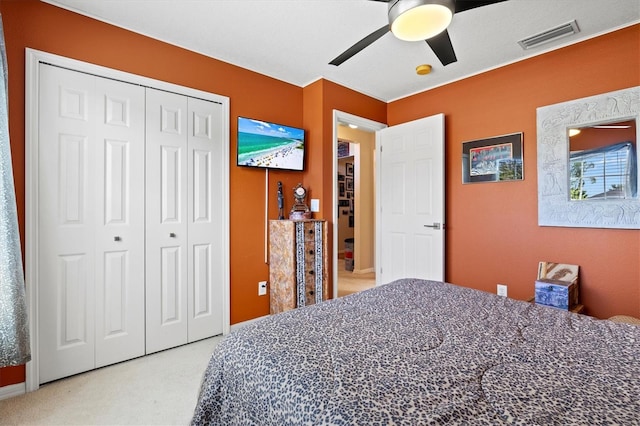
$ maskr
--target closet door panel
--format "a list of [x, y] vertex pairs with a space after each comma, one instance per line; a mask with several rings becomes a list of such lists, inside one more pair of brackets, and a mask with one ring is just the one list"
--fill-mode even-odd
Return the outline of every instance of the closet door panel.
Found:
[[189, 97], [188, 102], [188, 172], [188, 238], [189, 258], [188, 313], [189, 317], [188, 340], [193, 341], [220, 334], [223, 330], [223, 301], [222, 286], [223, 280], [222, 249], [218, 243], [222, 240], [223, 224], [221, 210], [226, 203], [222, 198], [219, 182], [223, 180], [222, 141], [221, 105]]
[[183, 210], [185, 204], [182, 196], [184, 180], [182, 166], [185, 150], [185, 146], [160, 146], [160, 195], [161, 199], [160, 212], [160, 223], [168, 226], [173, 225], [180, 225], [183, 221], [184, 217]]
[[182, 319], [181, 304], [181, 286], [182, 266], [181, 268], [182, 248], [179, 246], [166, 246], [161, 248], [161, 276], [160, 287], [161, 297], [160, 322], [162, 326], [168, 326], [179, 323]]
[[107, 79], [96, 77], [97, 134], [99, 138], [99, 154], [95, 169], [96, 174], [103, 177], [103, 183], [96, 190], [99, 199], [96, 234], [96, 368], [143, 355], [145, 350], [144, 339], [144, 296], [145, 279], [144, 272], [144, 114], [145, 106], [144, 87]]
[[39, 379], [43, 383], [94, 368], [94, 260], [95, 192], [97, 176], [92, 173], [95, 153], [95, 135], [92, 119], [95, 113], [92, 95], [94, 88], [94, 77], [46, 65], [40, 65], [40, 76], [38, 168], [38, 278]]
[[146, 352], [149, 353], [187, 343], [188, 312], [187, 305], [188, 264], [187, 235], [187, 97], [147, 88], [146, 131]]

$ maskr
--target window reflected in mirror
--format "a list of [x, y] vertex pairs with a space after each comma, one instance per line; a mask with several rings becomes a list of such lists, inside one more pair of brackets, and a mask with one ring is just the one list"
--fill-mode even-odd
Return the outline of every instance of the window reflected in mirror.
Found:
[[568, 129], [570, 154], [569, 159], [569, 198], [573, 201], [588, 200], [637, 199], [638, 176], [636, 130], [636, 120], [627, 120], [601, 124], [585, 127]]

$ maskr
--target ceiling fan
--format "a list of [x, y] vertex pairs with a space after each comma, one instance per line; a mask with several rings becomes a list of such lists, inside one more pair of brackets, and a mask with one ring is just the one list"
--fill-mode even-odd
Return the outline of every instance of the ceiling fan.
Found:
[[331, 65], [340, 65], [390, 31], [399, 39], [409, 41], [425, 40], [444, 66], [457, 61], [455, 53], [448, 33], [447, 28], [453, 17], [454, 13], [460, 13], [471, 9], [505, 1], [507, 0], [369, 0], [388, 3], [388, 13], [389, 23], [375, 31], [356, 43], [330, 62]]

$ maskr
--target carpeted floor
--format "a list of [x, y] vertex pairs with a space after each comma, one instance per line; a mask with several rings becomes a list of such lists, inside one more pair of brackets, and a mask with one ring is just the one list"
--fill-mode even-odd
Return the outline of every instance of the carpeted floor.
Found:
[[338, 259], [338, 297], [340, 297], [371, 288], [375, 286], [375, 272], [361, 274], [345, 270], [344, 259]]
[[216, 337], [78, 375], [43, 385], [35, 392], [0, 401], [0, 425], [188, 425], [194, 409], [201, 379], [211, 353], [222, 337]]

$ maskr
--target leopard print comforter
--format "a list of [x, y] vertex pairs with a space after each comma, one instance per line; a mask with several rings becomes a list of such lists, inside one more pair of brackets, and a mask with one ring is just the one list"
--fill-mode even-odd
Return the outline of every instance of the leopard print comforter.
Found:
[[493, 425], [557, 425], [640, 424], [640, 327], [601, 320], [444, 283], [412, 279], [406, 279], [342, 298], [272, 316], [232, 332], [215, 350], [206, 370], [192, 421], [192, 425], [427, 425], [436, 424]]

